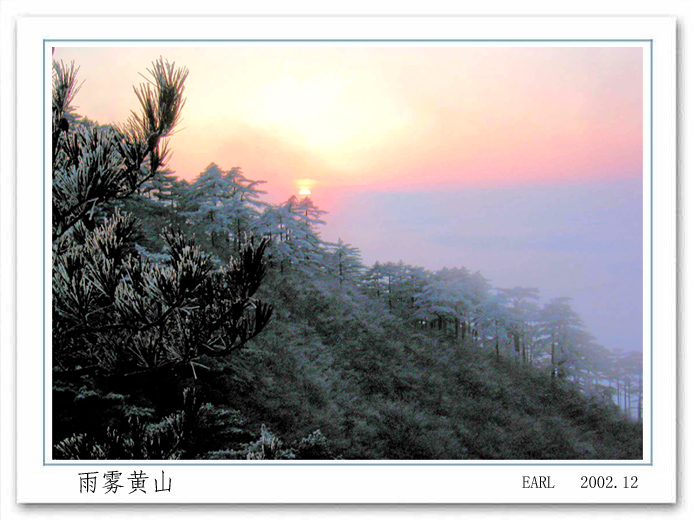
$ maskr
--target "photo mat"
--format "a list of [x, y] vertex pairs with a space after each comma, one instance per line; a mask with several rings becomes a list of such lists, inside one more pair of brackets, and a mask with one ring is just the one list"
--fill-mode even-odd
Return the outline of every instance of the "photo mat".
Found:
[[[142, 500], [146, 499], [144, 490], [134, 487], [140, 484], [144, 487], [144, 480], [141, 472], [139, 481], [136, 476], [137, 471], [162, 464], [153, 460], [166, 458], [180, 459], [170, 463], [175, 467], [206, 466], [229, 468], [255, 466], [292, 467], [304, 466], [313, 469], [314, 467], [333, 467], [337, 471], [343, 471], [349, 466], [356, 468], [366, 466], [416, 467], [415, 472], [427, 467], [433, 469], [442, 467], [468, 468], [480, 466], [493, 469], [496, 465], [509, 465], [521, 468], [536, 465], [548, 465], [553, 469], [564, 469], [572, 466], [608, 465], [609, 466], [653, 466], [652, 421], [652, 357], [644, 356], [645, 369], [641, 373], [642, 396], [635, 407], [632, 406], [638, 392], [624, 391], [620, 388], [620, 382], [615, 397], [611, 398], [617, 408], [622, 400], [628, 420], [641, 420], [643, 425], [649, 425], [650, 431], [644, 427], [641, 439], [643, 442], [642, 452], [634, 456], [630, 453], [621, 456], [594, 456], [597, 452], [579, 441], [575, 443], [587, 451], [583, 452], [569, 450], [575, 446], [567, 442], [568, 452], [578, 454], [575, 456], [542, 456], [541, 451], [516, 451], [521, 454], [518, 457], [513, 450], [486, 450], [489, 445], [493, 445], [494, 439], [479, 441], [475, 445], [472, 439], [476, 440], [486, 429], [480, 424], [474, 429], [472, 418], [475, 414], [492, 414], [498, 412], [490, 409], [481, 412], [465, 408], [456, 411], [458, 422], [448, 431], [440, 433], [440, 423], [422, 416], [423, 412], [416, 409], [426, 396], [426, 390], [411, 391], [412, 381], [406, 381], [416, 365], [412, 359], [429, 364], [433, 361], [421, 357], [423, 353], [438, 360], [440, 368], [452, 366], [452, 371], [463, 389], [457, 396], [442, 393], [437, 398], [439, 400], [438, 407], [444, 400], [454, 400], [458, 406], [463, 397], [476, 404], [487, 402], [492, 407], [494, 400], [513, 393], [512, 386], [494, 388], [493, 385], [486, 385], [494, 371], [500, 373], [499, 365], [504, 371], [510, 371], [513, 382], [514, 370], [525, 379], [535, 377], [529, 370], [537, 369], [537, 377], [541, 379], [531, 380], [534, 385], [546, 384], [546, 388], [557, 392], [566, 390], [561, 386], [565, 380], [570, 380], [571, 384], [580, 384], [580, 377], [574, 375], [579, 372], [577, 360], [584, 359], [584, 353], [576, 351], [572, 357], [566, 354], [567, 349], [557, 340], [554, 342], [551, 338], [551, 330], [546, 317], [553, 317], [559, 325], [552, 330], [557, 335], [565, 332], [562, 328], [565, 322], [574, 325], [576, 330], [584, 328], [576, 313], [577, 321], [570, 322], [574, 318], [568, 299], [554, 298], [542, 301], [536, 298], [533, 288], [520, 286], [521, 279], [515, 287], [490, 287], [484, 276], [483, 262], [480, 256], [477, 264], [482, 266], [479, 270], [468, 270], [464, 265], [450, 269], [447, 266], [434, 266], [429, 268], [383, 259], [382, 263], [377, 260], [369, 265], [359, 262], [369, 254], [373, 254], [355, 240], [351, 245], [343, 242], [339, 236], [333, 242], [321, 238], [328, 234], [330, 217], [335, 214], [338, 221], [340, 217], [334, 210], [324, 216], [322, 211], [312, 198], [319, 200], [320, 193], [330, 209], [341, 207], [335, 202], [336, 197], [330, 198], [329, 188], [362, 203], [371, 196], [366, 202], [371, 209], [385, 200], [393, 198], [387, 182], [393, 179], [372, 180], [368, 184], [359, 179], [331, 186], [328, 177], [317, 170], [310, 172], [310, 176], [299, 178], [297, 173], [291, 180], [292, 186], [287, 187], [286, 180], [280, 188], [284, 188], [284, 193], [291, 194], [291, 188], [297, 192], [285, 202], [277, 198], [279, 189], [270, 190], [271, 182], [267, 182], [268, 198], [274, 197], [274, 201], [260, 200], [260, 196], [251, 191], [259, 186], [258, 180], [265, 181], [252, 174], [252, 170], [240, 161], [240, 168], [213, 163], [190, 173], [187, 187], [192, 192], [196, 190], [195, 200], [183, 200], [191, 194], [181, 196], [179, 200], [164, 200], [173, 197], [172, 190], [154, 186], [150, 187], [146, 193], [142, 186], [153, 179], [151, 164], [154, 148], [158, 149], [158, 142], [151, 148], [149, 162], [138, 166], [142, 171], [149, 167], [150, 174], [142, 174], [149, 177], [137, 187], [138, 192], [128, 189], [128, 197], [122, 197], [125, 200], [133, 194], [144, 199], [149, 199], [150, 206], [157, 206], [152, 212], [152, 208], [138, 209], [137, 204], [126, 207], [154, 219], [151, 222], [151, 229], [160, 231], [162, 221], [171, 217], [162, 216], [165, 210], [161, 208], [179, 208], [188, 205], [181, 213], [185, 213], [183, 225], [199, 226], [192, 232], [196, 237], [203, 237], [206, 249], [201, 253], [210, 257], [210, 272], [214, 269], [220, 269], [220, 272], [235, 273], [236, 280], [249, 273], [252, 276], [252, 261], [247, 259], [254, 256], [256, 259], [265, 252], [262, 248], [266, 247], [267, 257], [265, 263], [269, 272], [266, 281], [277, 294], [282, 289], [287, 302], [302, 298], [308, 301], [303, 308], [273, 306], [272, 312], [277, 312], [272, 317], [275, 325], [282, 319], [280, 312], [283, 312], [287, 329], [280, 332], [275, 331], [275, 346], [286, 339], [289, 328], [302, 328], [304, 334], [307, 327], [315, 321], [315, 308], [312, 305], [320, 304], [332, 313], [331, 318], [339, 312], [343, 312], [341, 300], [319, 302], [311, 291], [331, 291], [353, 299], [357, 293], [359, 297], [372, 298], [360, 303], [360, 305], [348, 307], [346, 322], [337, 325], [336, 331], [352, 325], [356, 311], [381, 312], [385, 317], [357, 316], [367, 321], [382, 320], [378, 325], [386, 328], [386, 333], [381, 338], [395, 344], [379, 345], [379, 349], [369, 351], [367, 348], [359, 352], [357, 341], [346, 345], [348, 355], [341, 360], [343, 365], [338, 365], [332, 356], [329, 363], [321, 361], [322, 365], [303, 365], [315, 369], [333, 369], [336, 365], [341, 370], [348, 367], [353, 369], [354, 381], [358, 381], [357, 388], [364, 393], [358, 396], [358, 391], [349, 396], [354, 399], [364, 399], [364, 396], [391, 396], [392, 392], [399, 392], [396, 403], [383, 403], [384, 399], [373, 399], [361, 408], [362, 416], [358, 417], [363, 423], [357, 426], [358, 439], [367, 437], [368, 432], [372, 432], [374, 422], [383, 426], [381, 431], [372, 434], [372, 445], [377, 445], [377, 449], [371, 446], [353, 448], [353, 442], [347, 434], [336, 444], [346, 456], [333, 452], [335, 445], [331, 446], [329, 436], [323, 434], [324, 426], [292, 437], [291, 431], [287, 440], [283, 440], [275, 433], [282, 423], [288, 420], [286, 417], [268, 415], [269, 428], [261, 418], [254, 417], [250, 419], [228, 415], [238, 411], [229, 406], [233, 402], [216, 401], [223, 405], [220, 410], [214, 410], [214, 404], [204, 403], [202, 406], [198, 402], [195, 413], [202, 409], [207, 410], [210, 414], [219, 413], [225, 421], [239, 421], [233, 425], [251, 424], [257, 431], [253, 434], [252, 432], [240, 432], [240, 440], [233, 441], [233, 447], [220, 450], [207, 451], [207, 460], [199, 449], [193, 448], [187, 452], [193, 456], [186, 456], [184, 449], [171, 458], [172, 450], [161, 450], [166, 435], [175, 437], [175, 428], [163, 434], [162, 421], [184, 421], [185, 389], [180, 389], [180, 378], [193, 382], [193, 386], [199, 388], [202, 384], [204, 370], [214, 371], [204, 364], [209, 362], [210, 353], [217, 354], [218, 349], [228, 348], [229, 352], [253, 351], [252, 343], [256, 335], [259, 342], [263, 332], [255, 324], [246, 325], [245, 333], [249, 337], [247, 346], [240, 328], [241, 316], [223, 330], [226, 334], [237, 335], [243, 345], [212, 344], [204, 360], [182, 351], [178, 343], [174, 347], [175, 339], [165, 349], [174, 357], [185, 359], [180, 365], [186, 365], [186, 371], [189, 373], [181, 377], [180, 372], [173, 377], [176, 380], [169, 386], [169, 396], [176, 392], [170, 389], [176, 388], [182, 398], [181, 415], [165, 414], [164, 411], [170, 411], [174, 409], [170, 403], [158, 403], [162, 407], [160, 411], [152, 412], [151, 406], [142, 406], [142, 402], [123, 404], [128, 396], [115, 390], [109, 393], [102, 390], [93, 393], [83, 372], [79, 372], [81, 386], [73, 384], [71, 399], [82, 407], [90, 399], [111, 401], [109, 407], [121, 411], [131, 405], [132, 408], [124, 412], [125, 422], [121, 421], [121, 425], [134, 423], [131, 417], [143, 417], [147, 419], [138, 419], [137, 426], [126, 433], [116, 430], [121, 441], [120, 447], [109, 452], [118, 456], [108, 457], [109, 449], [94, 441], [91, 444], [85, 440], [85, 437], [79, 438], [79, 435], [69, 435], [61, 439], [52, 435], [51, 427], [58, 429], [64, 425], [56, 427], [55, 417], [64, 421], [68, 417], [60, 418], [60, 414], [65, 411], [59, 407], [65, 405], [65, 400], [56, 399], [60, 392], [71, 392], [61, 386], [57, 395], [54, 387], [52, 393], [50, 383], [47, 385], [45, 405], [47, 430], [50, 434], [44, 434], [44, 465], [88, 468], [103, 465], [95, 460], [103, 458], [114, 468], [127, 465], [127, 471], [108, 470], [111, 477], [120, 472], [121, 483], [133, 486], [132, 491], [139, 491], [136, 496], [143, 495]], [[351, 59], [348, 52], [356, 49], [358, 54], [373, 54], [373, 49], [400, 52], [405, 56], [407, 52], [424, 52], [422, 49], [430, 53], [450, 51], [451, 49], [493, 54], [506, 50], [519, 48], [530, 53], [546, 54], [558, 50], [568, 51], [578, 49], [587, 53], [603, 51], [605, 49], [629, 50], [635, 48], [641, 56], [640, 78], [641, 80], [641, 104], [634, 104], [636, 114], [639, 112], [642, 122], [639, 136], [636, 125], [634, 145], [642, 148], [640, 164], [642, 171], [635, 183], [642, 192], [639, 199], [637, 189], [634, 191], [639, 213], [643, 224], [641, 226], [636, 225], [633, 234], [637, 236], [640, 230], [641, 243], [635, 242], [644, 252], [651, 251], [651, 236], [653, 220], [651, 200], [654, 176], [652, 175], [652, 154], [651, 152], [654, 120], [652, 117], [653, 103], [653, 41], [630, 39], [624, 41], [619, 39], [582, 40], [559, 41], [555, 39], [538, 40], [527, 38], [526, 40], [487, 40], [444, 39], [443, 41], [430, 41], [425, 39], [404, 40], [404, 41], [356, 40], [325, 42], [317, 39], [314, 43], [294, 40], [268, 41], [253, 41], [250, 47], [248, 42], [224, 42], [224, 49], [233, 51], [235, 45], [241, 45], [244, 52], [259, 51], [266, 58], [268, 54], [279, 52], [283, 56], [278, 59], [287, 59], [286, 54], [291, 51], [300, 51], [314, 52], [314, 47], [319, 46], [320, 52], [337, 52], [347, 62]], [[248, 113], [263, 116], [270, 121], [264, 124], [281, 133], [289, 142], [294, 131], [293, 138], [297, 132], [301, 137], [300, 143], [307, 148], [330, 150], [331, 153], [340, 142], [346, 139], [346, 135], [352, 135], [348, 128], [341, 128], [338, 132], [330, 134], [327, 120], [316, 120], [316, 117], [308, 118], [309, 124], [303, 127], [299, 126], [307, 119], [292, 106], [282, 114], [281, 109], [283, 99], [304, 100], [307, 103], [321, 102], [317, 94], [329, 92], [329, 73], [326, 84], [324, 78], [315, 86], [300, 84], [301, 81], [275, 86], [276, 96], [275, 106], [272, 99], [272, 89], [262, 92], [263, 103], [260, 110], [251, 110]], [[208, 187], [220, 182], [230, 183], [234, 189], [247, 189], [240, 211], [248, 207], [247, 200], [260, 202], [265, 205], [253, 217], [239, 217], [237, 213], [227, 219], [238, 226], [232, 231], [223, 228], [222, 233], [210, 229], [205, 218], [212, 222], [219, 220], [221, 214], [217, 208], [228, 208], [228, 200], [221, 203], [204, 199], [209, 193]], [[166, 52], [158, 47], [162, 41], [146, 42], [146, 47], [141, 47], [142, 42], [114, 42], [81, 41], [58, 42], [49, 40], [44, 41], [44, 54], [48, 48], [53, 58], [55, 49], [58, 54], [77, 48], [87, 53], [99, 50], [95, 48], [105, 43], [110, 52], [123, 50], [129, 54], [147, 52], [147, 47], [157, 47], [156, 52], [164, 58]], [[152, 277], [163, 266], [172, 267], [171, 258], [175, 257], [176, 240], [163, 236], [163, 246], [155, 251], [156, 246], [152, 244], [158, 239], [144, 236], [140, 243], [133, 245], [142, 257], [148, 256], [148, 266]], [[651, 338], [648, 334], [652, 330], [648, 325], [647, 311], [652, 309], [651, 301], [646, 301], [652, 283], [651, 263], [645, 253], [642, 256], [642, 271], [634, 270], [639, 275], [635, 277], [636, 282], [642, 282], [643, 305], [640, 308], [640, 315], [643, 316], [642, 333], [640, 335], [643, 337], [642, 353], [652, 356]], [[354, 128], [363, 124], [363, 117], [370, 116], [371, 131], [366, 137], [371, 143], [382, 137], [384, 143], [396, 141], [399, 136], [386, 124], [380, 130], [374, 115], [375, 105], [365, 108], [360, 120], [356, 114], [350, 120], [342, 113], [343, 121], [355, 125]], [[378, 365], [374, 353], [383, 354], [379, 350], [385, 350], [385, 356], [403, 356], [397, 361], [405, 365], [390, 387], [377, 378], [370, 379], [363, 377], [369, 373], [380, 373], [386, 365]], [[409, 177], [399, 177], [399, 182], [406, 188], [397, 192], [394, 202], [389, 201], [396, 206], [397, 204], [411, 204], [416, 199], [426, 199], [428, 186], [417, 185], [416, 168]], [[101, 471], [100, 467], [95, 471], [79, 471], [79, 494], [94, 493], [90, 487], [95, 482], [90, 479], [97, 476], [100, 479], [106, 478], [107, 473]], [[549, 475], [523, 475], [523, 489], [553, 489]], [[584, 484], [589, 489], [594, 484], [594, 488], [620, 489], [622, 482], [616, 484], [613, 476], [609, 478], [584, 474]], [[148, 437], [146, 442], [149, 446], [156, 444], [159, 451], [152, 449], [148, 452], [131, 449], [136, 443], [134, 431], [156, 432], [158, 437]], [[463, 424], [470, 432], [470, 437], [457, 437], [458, 442], [453, 446], [463, 448], [456, 453], [448, 446], [441, 448], [441, 445], [452, 436], [451, 431]], [[495, 440], [507, 439], [503, 427], [512, 429], [512, 421], [505, 425], [501, 422], [509, 415], [503, 408], [496, 418], [488, 424], [501, 430]], [[55, 366], [55, 351], [50, 349], [45, 354], [48, 360], [53, 352], [53, 362], [44, 368], [48, 382], [52, 381], [54, 385], [62, 376], [62, 367], [56, 371], [54, 367], [52, 375], [50, 368]], [[534, 431], [557, 433], [557, 437], [551, 437], [555, 442], [564, 441], [566, 433], [554, 420]], [[430, 196], [436, 205], [445, 199], [441, 198], [441, 191], [450, 190], [451, 184], [441, 175], [428, 180], [429, 183], [438, 183], [443, 188]], [[519, 312], [536, 312], [524, 322], [522, 334], [513, 329], [511, 321]], [[318, 342], [321, 352], [317, 352], [315, 344], [299, 352], [301, 356], [314, 358], [318, 353], [329, 353], [330, 345]], [[263, 318], [259, 313], [263, 304], [253, 293], [249, 307], [255, 314], [254, 318], [262, 323]], [[407, 331], [422, 343], [422, 348], [418, 351], [409, 345], [411, 338], [396, 345], [398, 339]], [[140, 342], [142, 346], [148, 340], [152, 344], [153, 338], [144, 339], [149, 330], [138, 330], [128, 341]], [[462, 187], [473, 192], [476, 197], [484, 194], [484, 186], [474, 186], [474, 181], [462, 183]], [[273, 210], [277, 215], [278, 221], [267, 220], [264, 229], [248, 221], [254, 218], [260, 220], [269, 216]], [[508, 322], [501, 327], [506, 329], [501, 341], [499, 331], [500, 314], [501, 310], [509, 312]], [[401, 289], [392, 280], [407, 280], [416, 287], [396, 294]], [[326, 100], [315, 113], [336, 116], [327, 103], [335, 100]], [[72, 370], [83, 371], [81, 361], [66, 358], [61, 360], [64, 364], [72, 361]], [[336, 158], [331, 159], [338, 162], [351, 152], [348, 145], [343, 150], [337, 150]], [[175, 157], [176, 138], [185, 141], [184, 131], [171, 138], [171, 148]], [[136, 360], [133, 366], [150, 368], [151, 358]], [[389, 113], [388, 107], [380, 107], [385, 109], [384, 121], [388, 121], [388, 116], [400, 115], [395, 105]], [[46, 308], [53, 313], [53, 320], [56, 322], [55, 307], [50, 307], [50, 284], [48, 285]], [[287, 353], [287, 351], [272, 351], [270, 342], [265, 344], [265, 352], [275, 356]], [[65, 118], [70, 126], [89, 125], [80, 121], [81, 114], [73, 120]], [[123, 208], [111, 208], [102, 217], [104, 222]], [[210, 53], [211, 47], [221, 45], [221, 41], [201, 42], [207, 46], [203, 49]], [[247, 367], [214, 367], [222, 371], [231, 370], [237, 376], [239, 370]], [[511, 196], [513, 200], [529, 197], [527, 189]], [[631, 475], [619, 475], [619, 479], [625, 482], [625, 490], [632, 481]], [[137, 459], [138, 470], [129, 471], [132, 464], [122, 459]], [[506, 298], [500, 302], [488, 303], [484, 306], [485, 301], [493, 296]], [[154, 60], [151, 69], [156, 72], [157, 62], [165, 69], [167, 62]], [[434, 379], [426, 382], [427, 376], [425, 370], [415, 376], [423, 379], [429, 386]], [[543, 197], [565, 197], [565, 193], [545, 193]], [[281, 117], [288, 118], [290, 128], [281, 128]], [[362, 419], [370, 413], [377, 418], [372, 424]], [[325, 276], [327, 287], [322, 287], [317, 283], [319, 276]], [[529, 437], [520, 442], [517, 439], [510, 439], [507, 443], [524, 445]], [[94, 252], [81, 252], [95, 262], [98, 263]], [[535, 333], [534, 343], [526, 335], [531, 328]], [[504, 244], [506, 257], [512, 254], [512, 247]], [[193, 45], [200, 44], [199, 41], [186, 43], [186, 49], [194, 49]], [[304, 320], [312, 320], [310, 323], [301, 322], [297, 313], [305, 313]], [[46, 221], [53, 224], [55, 238], [55, 215], [51, 218], [47, 216]], [[603, 377], [592, 377], [592, 385], [596, 386]], [[331, 348], [338, 348], [345, 338], [339, 338]], [[184, 313], [189, 316], [197, 304], [185, 309]], [[189, 121], [190, 127], [196, 124], [192, 116], [183, 118]], [[236, 265], [236, 272], [219, 266]], [[211, 434], [212, 443], [218, 440], [219, 432]], [[380, 75], [386, 75], [386, 66], [381, 63]], [[585, 189], [584, 186], [570, 185], [570, 190]], [[502, 171], [495, 180], [496, 183], [503, 183]], [[51, 64], [44, 63], [44, 70], [50, 74]], [[607, 205], [612, 195], [607, 194], [602, 202]], [[447, 201], [450, 204], [460, 204], [452, 196]], [[53, 248], [53, 270], [58, 256]], [[147, 357], [146, 348], [140, 348], [140, 356]], [[64, 443], [57, 451], [55, 447], [67, 439], [72, 439], [71, 442]], [[318, 127], [311, 136], [310, 123]], [[90, 233], [100, 228], [92, 222]], [[246, 406], [251, 415], [256, 404]], [[46, 243], [54, 248], [55, 242], [45, 238]], [[73, 355], [75, 350], [72, 344], [66, 349]], [[251, 166], [257, 157], [247, 156]], [[269, 238], [266, 246], [257, 245], [266, 238]], [[594, 192], [581, 192], [587, 197], [594, 196]], [[125, 277], [131, 279], [135, 269], [131, 266], [130, 274]], [[148, 290], [161, 292], [162, 285]], [[317, 415], [311, 416], [314, 425], [320, 425], [319, 421], [315, 422]], [[402, 316], [406, 314], [409, 320], [406, 324], [407, 329], [400, 323], [408, 321]], [[621, 218], [632, 216], [628, 212], [617, 216]], [[79, 247], [91, 243], [87, 237]], [[397, 234], [398, 230], [390, 228], [387, 233]], [[469, 160], [482, 160], [482, 158], [465, 156]], [[45, 93], [44, 99], [51, 100], [51, 93]], [[349, 232], [348, 226], [337, 230], [342, 232]], [[145, 327], [159, 327], [145, 321]], [[467, 442], [467, 446], [460, 446], [460, 438]], [[442, 216], [433, 214], [430, 217], [432, 221]], [[451, 381], [446, 385], [443, 380], [441, 387], [451, 387]], [[170, 47], [181, 42], [165, 42]], [[290, 88], [298, 86], [303, 88], [293, 92]], [[110, 426], [118, 419], [108, 418]], [[179, 447], [182, 441], [178, 440], [171, 441], [173, 446], [177, 442]], [[130, 451], [124, 451], [123, 444], [130, 446]], [[325, 227], [319, 232], [314, 229], [321, 225]], [[50, 88], [50, 83], [44, 81], [44, 88]], [[329, 163], [330, 158], [324, 159], [322, 166]], [[498, 277], [509, 274], [496, 271]], [[367, 186], [368, 189], [360, 190], [354, 187]], [[573, 343], [578, 343], [577, 336], [572, 336]], [[152, 144], [142, 142], [143, 149]], [[450, 296], [454, 288], [460, 293]], [[528, 305], [532, 300], [540, 303], [536, 305]], [[317, 57], [311, 56], [309, 62], [313, 63]], [[323, 327], [324, 332], [325, 323], [318, 323], [317, 327]], [[109, 366], [115, 371], [116, 361]], [[374, 405], [383, 407], [379, 410], [373, 410]], [[292, 316], [294, 321], [285, 319], [287, 315]], [[78, 413], [72, 404], [71, 413]], [[569, 377], [568, 368], [575, 370]], [[241, 260], [245, 258], [248, 264], [244, 266]], [[45, 271], [51, 276], [51, 271], [45, 266]], [[412, 392], [407, 404], [407, 392]], [[295, 340], [301, 335], [288, 336]], [[299, 163], [297, 171], [306, 164]], [[69, 461], [70, 458], [82, 459], [79, 461]], [[257, 395], [250, 402], [257, 403]], [[188, 406], [195, 398], [188, 398]], [[384, 391], [377, 386], [385, 384]], [[50, 143], [46, 143], [47, 150], [51, 149]], [[364, 344], [373, 339], [366, 337]], [[485, 329], [480, 323], [487, 321]], [[160, 341], [166, 334], [157, 336]], [[329, 57], [326, 60], [330, 62], [336, 61]], [[183, 168], [175, 168], [179, 174]], [[283, 221], [281, 211], [286, 212]], [[400, 320], [393, 326], [392, 320]], [[338, 392], [330, 395], [346, 395]], [[567, 393], [559, 401], [565, 401]], [[161, 474], [161, 481], [164, 482], [164, 473]], [[163, 493], [157, 499], [165, 499]], [[309, 256], [316, 253], [320, 258]], [[257, 360], [245, 359], [246, 363]], [[53, 298], [55, 299], [55, 287], [53, 287]], [[128, 481], [121, 477], [129, 475]], [[104, 341], [103, 337], [98, 338], [98, 342]], [[146, 405], [151, 405], [151, 400], [145, 402]], [[91, 462], [85, 462], [84, 459], [93, 459]], [[158, 493], [159, 483], [157, 479], [156, 486]], [[180, 60], [175, 60], [176, 64], [182, 64]], [[114, 60], [109, 62], [116, 68]], [[175, 54], [177, 47], [170, 50]], [[132, 355], [128, 358], [131, 363], [133, 361]], [[62, 120], [57, 121], [59, 129]], [[384, 209], [393, 212], [392, 207]], [[181, 242], [181, 248], [188, 244]], [[53, 342], [56, 338], [53, 328]], [[402, 352], [414, 357], [408, 358]], [[496, 201], [491, 193], [491, 201]], [[180, 337], [180, 332], [172, 337]], [[93, 395], [101, 391], [101, 396]], [[354, 369], [359, 363], [362, 367]], [[646, 394], [649, 386], [650, 396]], [[320, 261], [333, 263], [321, 264]], [[51, 278], [56, 279], [53, 271]], [[46, 193], [50, 193], [50, 184]], [[479, 237], [473, 237], [479, 243]], [[263, 370], [267, 370], [268, 366], [263, 366]], [[454, 452], [454, 456], [445, 456]], [[552, 66], [546, 67], [551, 72]], [[545, 184], [547, 179], [540, 179]], [[624, 363], [621, 361], [617, 363], [620, 366]], [[106, 493], [112, 492], [113, 486]], [[379, 189], [386, 193], [381, 195]], [[84, 116], [89, 117], [89, 114], [85, 112]], [[119, 312], [130, 312], [119, 309]], [[57, 321], [63, 318], [62, 313]], [[527, 453], [532, 453], [532, 456], [526, 456]], [[48, 78], [44, 72], [44, 80]], [[536, 204], [537, 200], [529, 200]], [[289, 226], [297, 226], [295, 230]], [[488, 248], [488, 240], [484, 241]], [[233, 288], [225, 288], [233, 292]], [[169, 457], [161, 455], [165, 452]], [[474, 446], [470, 453], [469, 447]], [[363, 68], [358, 71], [363, 74]], [[433, 137], [438, 137], [438, 134], [433, 134]], [[482, 202], [478, 207], [484, 207]], [[424, 242], [428, 247], [430, 242]], [[218, 379], [213, 382], [218, 385]], [[414, 388], [420, 380], [414, 383]], [[137, 393], [142, 392], [142, 386]], [[425, 223], [426, 217], [421, 218]], [[337, 371], [329, 372], [334, 375]], [[145, 120], [146, 110], [143, 112]], [[511, 180], [514, 185], [516, 179]], [[55, 200], [52, 201], [55, 209]], [[444, 143], [440, 147], [444, 149]], [[241, 230], [241, 224], [245, 229]], [[495, 326], [495, 332], [491, 330]], [[63, 386], [69, 386], [69, 382]], [[311, 424], [311, 420], [305, 422]]]

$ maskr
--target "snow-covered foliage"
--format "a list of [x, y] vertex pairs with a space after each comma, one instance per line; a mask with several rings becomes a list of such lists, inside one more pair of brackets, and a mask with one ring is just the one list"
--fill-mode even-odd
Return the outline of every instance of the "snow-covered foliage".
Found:
[[[326, 213], [308, 196], [270, 205], [262, 200], [262, 181], [250, 180], [238, 166], [227, 170], [212, 162], [190, 183], [166, 168], [167, 139], [180, 119], [187, 71], [161, 60], [153, 64], [148, 82], [135, 89], [140, 108], [124, 125], [99, 125], [75, 114], [70, 107], [78, 88], [76, 67], [55, 63], [53, 81], [53, 307], [54, 455], [59, 458], [188, 458], [235, 459], [354, 458], [449, 458], [638, 457], [638, 445], [623, 447], [619, 435], [638, 433], [613, 407], [614, 402], [635, 419], [642, 419], [642, 358], [634, 354], [614, 353], [595, 343], [566, 297], [542, 303], [538, 288], [496, 288], [479, 272], [456, 266], [433, 271], [399, 261], [364, 266], [359, 248], [341, 241], [329, 244], [319, 234]], [[584, 434], [584, 424], [603, 426], [601, 441]]]

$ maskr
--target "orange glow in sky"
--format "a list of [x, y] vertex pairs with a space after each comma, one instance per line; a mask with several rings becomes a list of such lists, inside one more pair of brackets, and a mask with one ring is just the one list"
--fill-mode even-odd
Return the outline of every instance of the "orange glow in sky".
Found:
[[317, 183], [323, 196], [332, 199], [336, 188], [366, 186], [371, 190], [416, 190], [452, 186], [539, 183], [641, 176], [642, 170], [642, 141], [643, 65], [641, 48], [421, 47], [320, 47], [308, 46], [248, 47], [235, 46], [219, 48], [56, 48], [54, 60], [74, 61], [81, 68], [79, 76], [85, 82], [75, 101], [79, 112], [101, 123], [123, 122], [137, 105], [132, 86], [159, 55], [190, 69], [182, 124], [171, 140], [171, 168], [183, 178], [192, 179], [212, 161], [227, 169], [240, 165], [248, 178], [267, 181], [268, 200], [277, 202], [302, 189], [310, 190]]
[[191, 181], [213, 161], [225, 170], [240, 166], [248, 179], [265, 181], [266, 202], [281, 203], [293, 195], [309, 196], [327, 215], [322, 237], [335, 243], [339, 238], [360, 248], [366, 263], [402, 260], [432, 269], [460, 266], [481, 271], [500, 287], [536, 286], [549, 296], [575, 296], [575, 307], [606, 346], [642, 348], [643, 49], [639, 47], [551, 47], [394, 46], [232, 45], [224, 47], [98, 48], [57, 47], [53, 57], [80, 66], [79, 79], [85, 81], [74, 102], [79, 113], [101, 123], [125, 122], [138, 103], [131, 87], [144, 81], [140, 75], [160, 56], [189, 69], [181, 124], [170, 140], [170, 169]]

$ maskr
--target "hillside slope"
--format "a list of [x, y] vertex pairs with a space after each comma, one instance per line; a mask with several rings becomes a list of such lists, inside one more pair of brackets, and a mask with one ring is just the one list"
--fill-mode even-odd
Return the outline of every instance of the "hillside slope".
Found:
[[286, 442], [295, 442], [317, 428], [326, 436], [333, 453], [346, 459], [637, 459], [642, 457], [642, 425], [624, 418], [615, 405], [583, 396], [571, 382], [553, 379], [536, 369], [463, 342], [434, 333], [414, 330], [378, 302], [361, 294], [356, 288], [309, 278], [279, 276], [274, 272], [264, 287], [265, 297], [272, 298], [276, 310], [272, 322], [253, 344], [230, 361], [223, 374], [208, 386], [217, 402], [238, 408], [253, 430], [264, 424]]

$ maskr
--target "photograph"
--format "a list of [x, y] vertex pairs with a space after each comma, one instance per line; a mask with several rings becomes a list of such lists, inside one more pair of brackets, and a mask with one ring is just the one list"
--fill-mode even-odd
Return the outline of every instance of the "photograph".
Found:
[[643, 461], [643, 422], [649, 431], [643, 365], [647, 334], [648, 232], [650, 70], [646, 46], [639, 42], [461, 41], [295, 41], [126, 43], [52, 42], [46, 55], [46, 147], [47, 263], [46, 297], [51, 308], [45, 364], [49, 385], [46, 461], [192, 461], [209, 464], [320, 461], [341, 465], [389, 461]]

